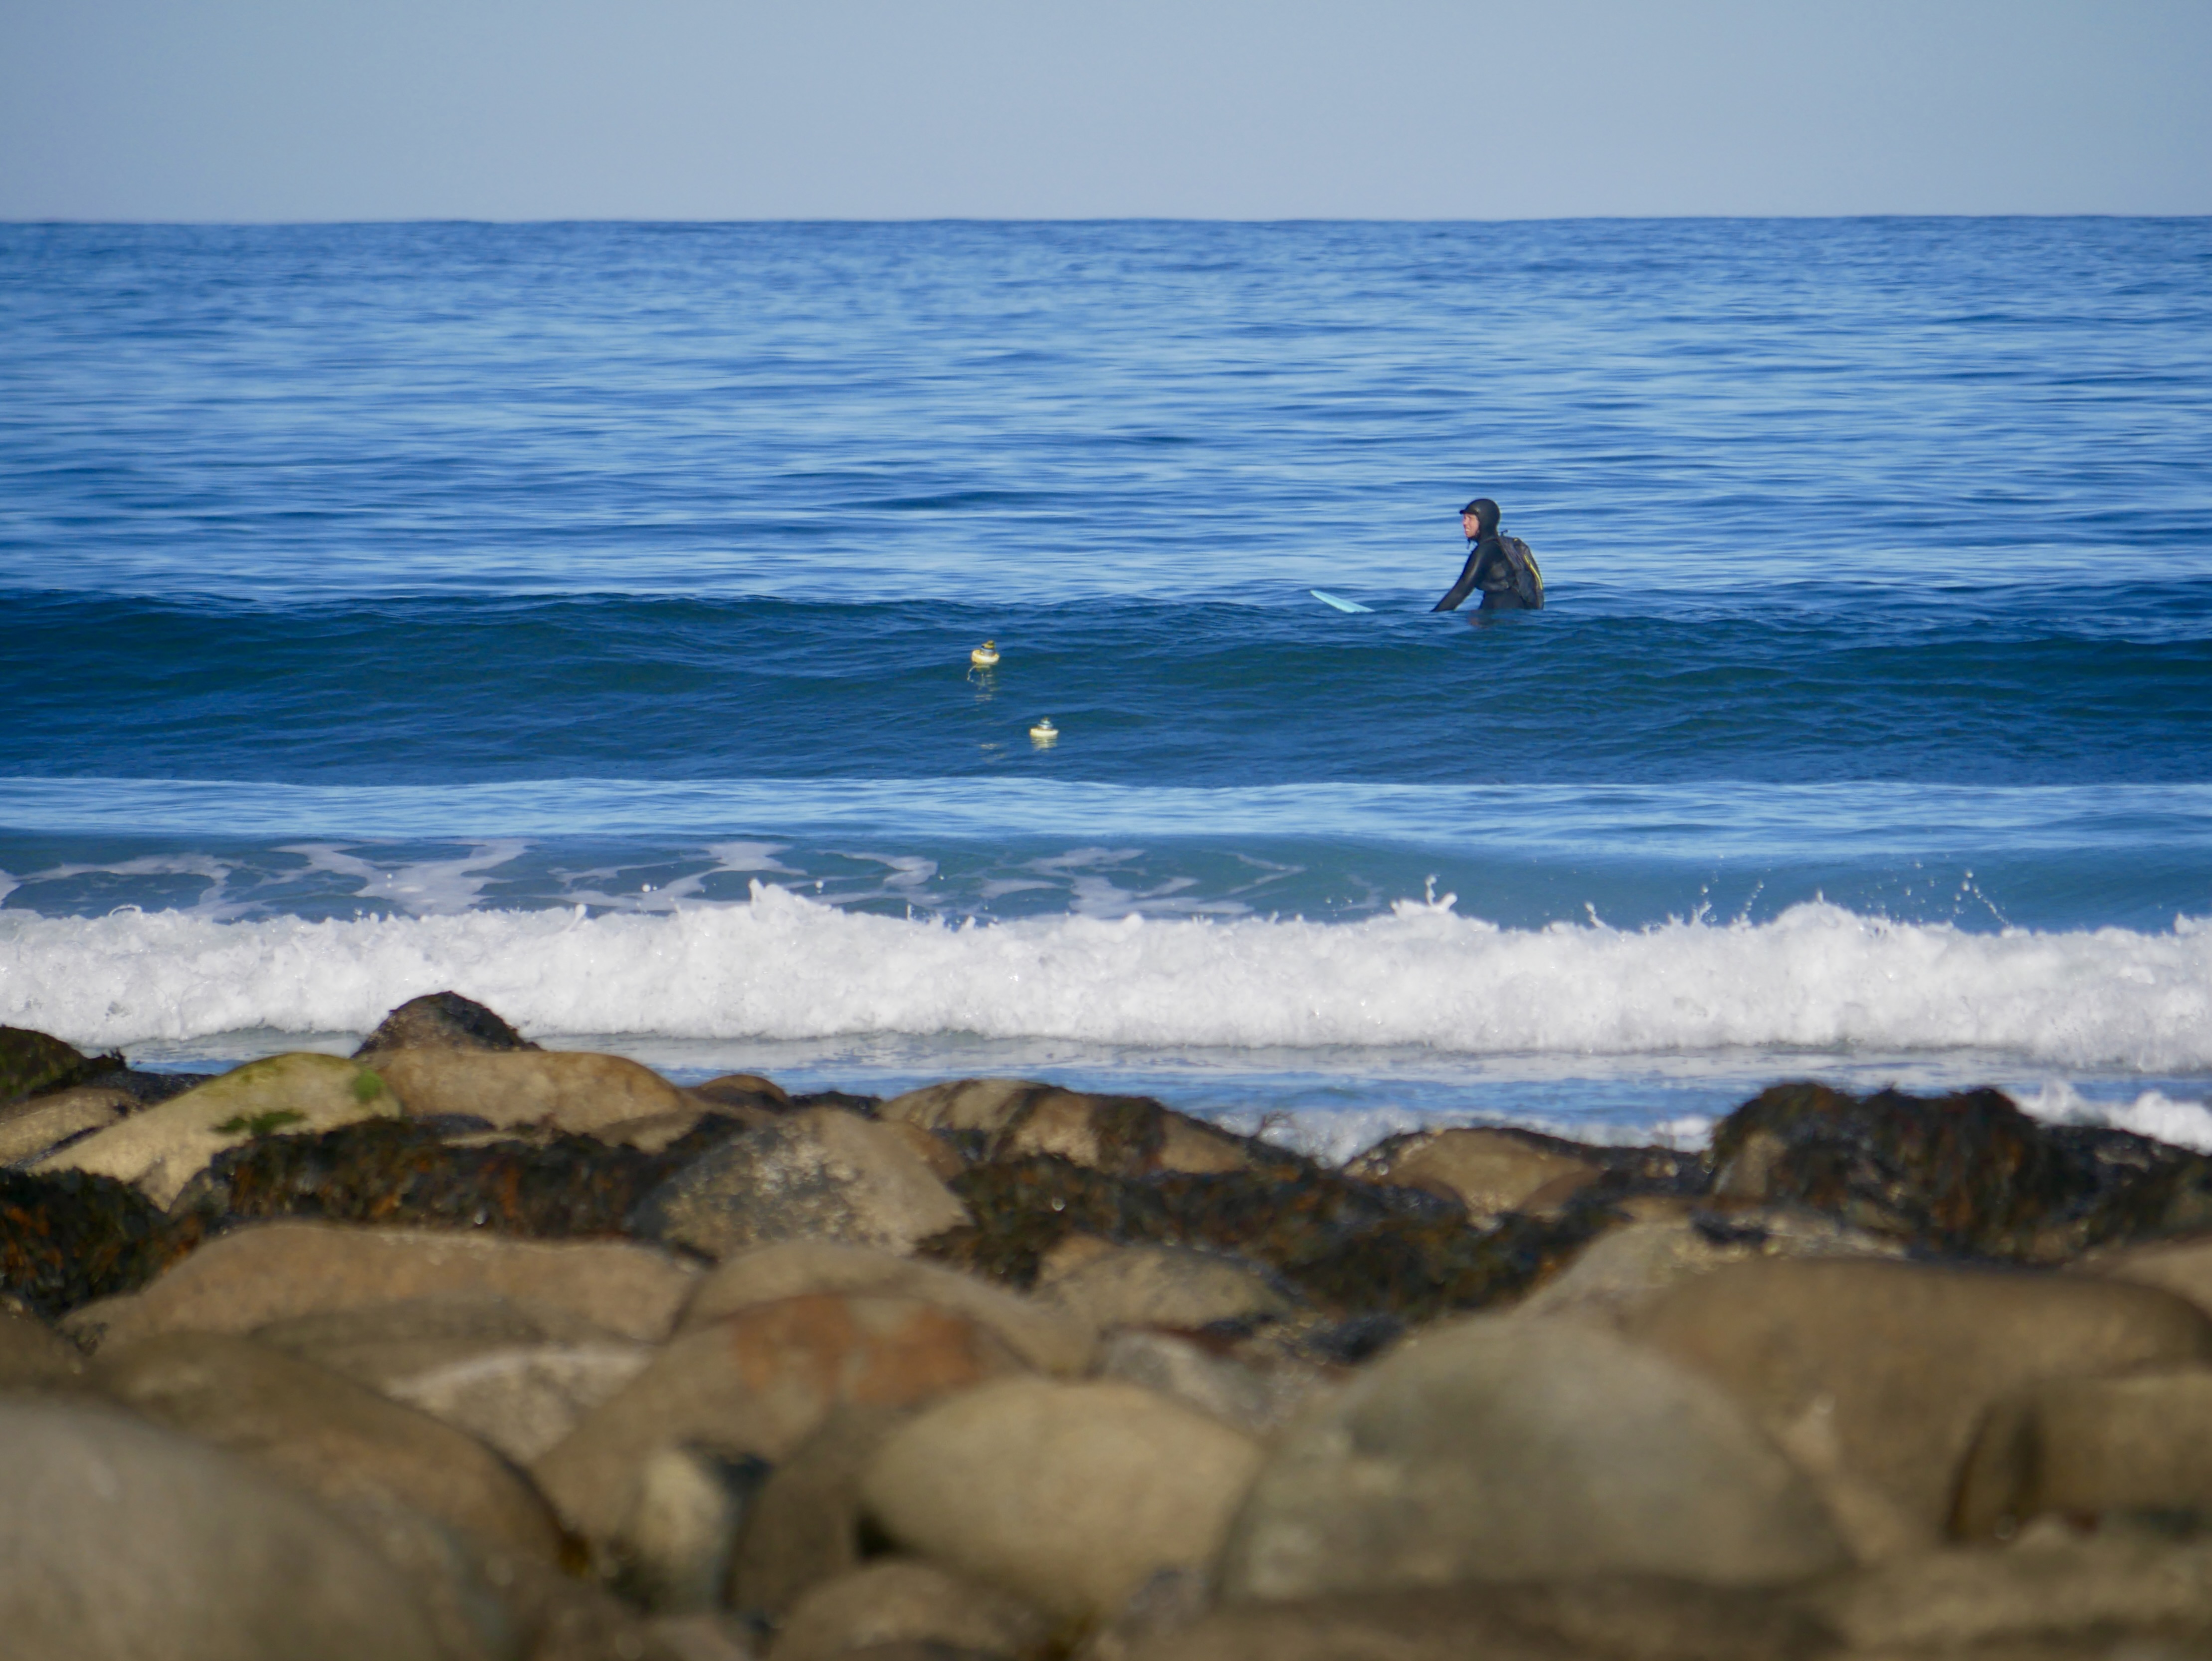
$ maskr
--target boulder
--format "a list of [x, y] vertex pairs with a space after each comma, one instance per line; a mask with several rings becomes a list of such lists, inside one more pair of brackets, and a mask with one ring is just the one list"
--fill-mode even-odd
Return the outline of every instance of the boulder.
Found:
[[734, 1551], [726, 1592], [731, 1608], [777, 1621], [808, 1589], [859, 1568], [862, 1560], [863, 1506], [860, 1488], [865, 1471], [886, 1437], [913, 1415], [913, 1408], [846, 1405], [837, 1407], [770, 1472], [746, 1510]]
[[1603, 1175], [1603, 1168], [1576, 1145], [1534, 1133], [1506, 1129], [1463, 1128], [1416, 1132], [1392, 1138], [1352, 1160], [1345, 1173], [1362, 1180], [1425, 1189], [1460, 1201], [1475, 1220], [1487, 1221], [1507, 1211], [1542, 1208], [1564, 1200]]
[[376, 1074], [340, 1057], [296, 1052], [253, 1062], [123, 1120], [43, 1159], [34, 1168], [40, 1171], [79, 1170], [133, 1183], [159, 1206], [169, 1206], [190, 1179], [222, 1152], [268, 1134], [319, 1131], [372, 1117], [397, 1116], [401, 1104]]
[[[2125, 1538], [2081, 1538], [2063, 1529], [2039, 1527], [2007, 1549], [1957, 1548], [1920, 1551], [1809, 1590], [1805, 1604], [1845, 1640], [1851, 1656], [1995, 1657], [2036, 1661], [2050, 1657], [2154, 1661], [2202, 1656], [2212, 1634], [2212, 1546]], [[2185, 1640], [2185, 1649], [2124, 1641], [2124, 1636]], [[2069, 1639], [2085, 1646], [2060, 1648]]]
[[1853, 1229], [1824, 1214], [1795, 1208], [1744, 1208], [1721, 1214], [1676, 1202], [1656, 1207], [1632, 1200], [1625, 1209], [1664, 1211], [1601, 1234], [1589, 1243], [1565, 1268], [1528, 1295], [1517, 1307], [1528, 1315], [1576, 1315], [1602, 1321], [1616, 1319], [1668, 1287], [1730, 1263], [1770, 1257], [1865, 1256], [1901, 1258], [1907, 1248], [1893, 1238]]
[[622, 1588], [636, 1604], [661, 1614], [704, 1613], [718, 1609], [731, 1569], [738, 1534], [747, 1507], [771, 1468], [756, 1456], [729, 1457], [695, 1445], [668, 1445], [653, 1450], [640, 1468], [629, 1512], [609, 1550]]
[[2075, 1276], [1851, 1260], [1764, 1261], [1729, 1265], [1674, 1287], [1627, 1316], [1623, 1330], [1727, 1390], [1820, 1481], [1862, 1556], [1883, 1557], [1934, 1542], [1948, 1521], [1960, 1467], [1983, 1415], [1996, 1401], [2041, 1379], [2110, 1374], [2151, 1365], [2212, 1360], [2212, 1322], [2179, 1299], [2151, 1288]]
[[1426, 1330], [1377, 1363], [1286, 1432], [1239, 1513], [1220, 1562], [1223, 1591], [1232, 1599], [1267, 1600], [1469, 1581], [1641, 1573], [1728, 1586], [1801, 1580], [1846, 1561], [1842, 1540], [1812, 1486], [1721, 1390], [1663, 1357], [1593, 1327], [1506, 1317], [1474, 1317]]
[[720, 1110], [748, 1109], [778, 1112], [788, 1110], [793, 1104], [791, 1097], [781, 1086], [765, 1076], [747, 1073], [732, 1073], [720, 1075], [687, 1088], [688, 1094]]
[[0, 1025], [0, 1103], [10, 1102], [69, 1086], [100, 1070], [124, 1066], [122, 1056], [88, 1057], [63, 1040], [34, 1030]]
[[223, 1451], [100, 1405], [0, 1400], [0, 1623], [9, 1661], [474, 1661], [446, 1652], [407, 1579], [307, 1495]]
[[1097, 1345], [1089, 1323], [1043, 1300], [1027, 1298], [951, 1269], [862, 1246], [831, 1240], [787, 1240], [738, 1252], [703, 1277], [682, 1316], [681, 1329], [689, 1331], [747, 1308], [795, 1296], [821, 1293], [864, 1293], [917, 1299], [982, 1323], [1027, 1365], [1046, 1372], [1079, 1373], [1089, 1368]]
[[632, 1232], [720, 1258], [746, 1248], [781, 1240], [830, 1238], [904, 1253], [922, 1239], [969, 1220], [964, 1207], [895, 1129], [832, 1107], [793, 1111], [766, 1128], [732, 1139], [688, 1164], [641, 1200], [632, 1214]]
[[419, 995], [392, 1010], [354, 1054], [356, 1061], [392, 1051], [415, 1050], [495, 1051], [536, 1050], [539, 1046], [524, 1038], [510, 1025], [487, 1007], [451, 991]]
[[1780, 1593], [1645, 1579], [1602, 1579], [1525, 1585], [1468, 1585], [1225, 1606], [1113, 1652], [1094, 1645], [1094, 1661], [1822, 1661], [1834, 1654], [1833, 1638], [1822, 1621]]
[[1714, 1134], [1712, 1197], [1720, 1202], [1794, 1203], [1825, 1212], [1856, 1228], [1899, 1238], [1929, 1250], [2055, 1262], [2089, 1240], [2138, 1229], [2147, 1215], [2174, 1209], [2133, 1192], [2176, 1174], [2163, 1168], [2188, 1156], [2124, 1133], [2039, 1125], [1998, 1091], [1983, 1088], [1930, 1099], [1888, 1090], [1861, 1098], [1813, 1082], [1774, 1086], [1728, 1116]]
[[628, 1121], [699, 1110], [678, 1088], [640, 1063], [616, 1056], [571, 1051], [408, 1049], [377, 1051], [368, 1060], [416, 1116], [472, 1116], [498, 1126], [545, 1126], [586, 1135]]
[[1283, 1359], [1262, 1368], [1229, 1354], [1219, 1354], [1186, 1337], [1154, 1330], [1123, 1329], [1109, 1334], [1101, 1347], [1097, 1374], [1142, 1386], [1206, 1414], [1257, 1439], [1271, 1436], [1319, 1395], [1336, 1387], [1339, 1379], [1321, 1367]]
[[114, 1125], [137, 1104], [128, 1091], [99, 1086], [75, 1086], [45, 1094], [0, 1109], [0, 1165], [28, 1164], [76, 1138]]
[[1117, 1382], [1065, 1383], [1017, 1378], [966, 1390], [924, 1410], [886, 1439], [866, 1472], [861, 1490], [869, 1513], [893, 1541], [937, 1563], [1006, 1589], [1064, 1618], [1097, 1619], [1117, 1609], [1156, 1571], [1208, 1563], [1262, 1457], [1257, 1443], [1226, 1426], [1147, 1390]]
[[151, 1279], [185, 1248], [169, 1220], [139, 1189], [112, 1177], [72, 1171], [43, 1176], [0, 1169], [0, 1292], [43, 1318], [55, 1318], [89, 1300], [131, 1293]]
[[82, 1356], [76, 1348], [40, 1321], [0, 1308], [0, 1390], [19, 1390], [67, 1387], [75, 1382], [82, 1371]]
[[2053, 1514], [2077, 1519], [2148, 1513], [2199, 1527], [2212, 1521], [2212, 1367], [2142, 1371], [2114, 1378], [2045, 1379], [1993, 1405], [1965, 1462], [1953, 1522], [1954, 1532], [1969, 1538], [2010, 1538], [2039, 1515]]
[[392, 1303], [291, 1317], [255, 1329], [256, 1341], [325, 1366], [483, 1440], [519, 1464], [526, 1464], [564, 1438], [584, 1415], [626, 1385], [651, 1360], [652, 1348], [550, 1305], [524, 1305], [489, 1293], [447, 1293]]
[[788, 1612], [770, 1652], [770, 1661], [833, 1661], [874, 1646], [902, 1642], [935, 1645], [974, 1655], [1024, 1661], [1046, 1655], [1054, 1636], [1052, 1622], [1042, 1611], [1003, 1591], [961, 1578], [928, 1563], [891, 1558], [871, 1563], [808, 1591]]
[[696, 1277], [696, 1269], [652, 1247], [616, 1241], [531, 1242], [483, 1233], [287, 1221], [242, 1226], [207, 1243], [136, 1294], [85, 1306], [65, 1324], [75, 1334], [118, 1344], [172, 1329], [244, 1334], [276, 1321], [448, 1293], [488, 1294], [574, 1316], [624, 1337], [653, 1343], [666, 1336]]
[[2201, 1235], [2106, 1249], [2083, 1259], [2075, 1269], [2087, 1275], [2160, 1287], [2184, 1299], [2200, 1310], [2212, 1315], [2212, 1235]]
[[245, 1339], [215, 1334], [172, 1333], [99, 1354], [87, 1370], [86, 1383], [99, 1393], [171, 1428], [221, 1445], [338, 1506], [362, 1495], [405, 1506], [495, 1545], [550, 1561], [559, 1554], [559, 1533], [543, 1502], [515, 1470], [471, 1437], [319, 1366]]
[[1194, 1329], [1221, 1323], [1253, 1324], [1288, 1317], [1297, 1309], [1297, 1301], [1251, 1265], [1214, 1254], [1169, 1246], [1109, 1247], [1083, 1253], [1077, 1262], [1048, 1256], [1039, 1275], [1039, 1300], [1056, 1305], [1095, 1330], [1131, 1326]]
[[635, 1505], [641, 1473], [651, 1454], [665, 1446], [689, 1445], [720, 1455], [755, 1455], [774, 1463], [789, 1451], [842, 1402], [889, 1406], [913, 1402], [1020, 1367], [1020, 1362], [985, 1326], [936, 1305], [909, 1298], [817, 1295], [753, 1306], [678, 1337], [627, 1387], [603, 1403], [532, 1467], [542, 1487], [570, 1525], [591, 1540], [615, 1540]]
[[1050, 1153], [1086, 1167], [1129, 1176], [1170, 1171], [1200, 1173], [1244, 1170], [1254, 1162], [1254, 1143], [1168, 1109], [1151, 1098], [1091, 1094], [1020, 1080], [984, 1079], [952, 1081], [917, 1090], [884, 1102], [877, 1110], [881, 1119], [969, 1135], [991, 1161]]

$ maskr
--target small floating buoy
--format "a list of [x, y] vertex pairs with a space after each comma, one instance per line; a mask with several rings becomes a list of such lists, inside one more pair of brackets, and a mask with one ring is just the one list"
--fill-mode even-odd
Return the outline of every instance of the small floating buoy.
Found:
[[1000, 662], [1000, 654], [993, 640], [988, 640], [970, 652], [971, 665], [977, 667], [993, 667]]
[[1030, 736], [1034, 743], [1040, 747], [1048, 747], [1056, 743], [1060, 733], [1048, 716], [1041, 719], [1030, 728]]

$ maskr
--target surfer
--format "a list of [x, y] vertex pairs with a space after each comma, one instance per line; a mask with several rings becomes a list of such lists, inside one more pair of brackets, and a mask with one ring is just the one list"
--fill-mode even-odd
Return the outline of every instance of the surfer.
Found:
[[1472, 592], [1481, 591], [1480, 611], [1542, 609], [1542, 579], [1525, 542], [1499, 534], [1499, 504], [1486, 497], [1469, 502], [1462, 511], [1462, 526], [1469, 545], [1466, 563], [1457, 581], [1432, 610], [1438, 611], [1455, 611]]

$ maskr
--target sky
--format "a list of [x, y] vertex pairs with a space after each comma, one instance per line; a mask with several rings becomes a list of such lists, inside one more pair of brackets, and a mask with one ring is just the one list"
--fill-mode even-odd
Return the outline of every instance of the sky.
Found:
[[1107, 217], [1496, 219], [1588, 216], [2212, 213], [2212, 0], [0, 0], [0, 219], [191, 221]]

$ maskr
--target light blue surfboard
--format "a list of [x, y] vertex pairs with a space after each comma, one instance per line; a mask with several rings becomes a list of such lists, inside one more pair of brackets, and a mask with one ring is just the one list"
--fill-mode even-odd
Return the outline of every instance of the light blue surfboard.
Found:
[[1340, 611], [1348, 613], [1370, 613], [1372, 608], [1336, 596], [1318, 589], [1309, 590], [1311, 596]]

